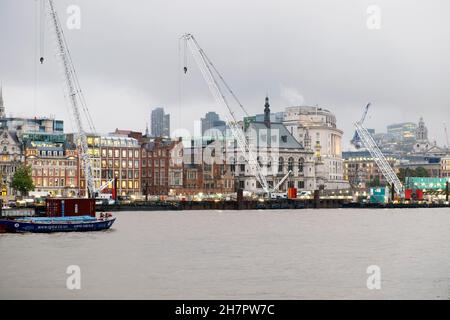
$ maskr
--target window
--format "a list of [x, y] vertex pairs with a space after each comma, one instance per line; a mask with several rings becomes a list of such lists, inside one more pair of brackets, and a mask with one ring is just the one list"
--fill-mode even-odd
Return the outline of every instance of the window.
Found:
[[281, 157], [279, 157], [278, 162], [278, 171], [279, 173], [283, 172], [284, 163], [284, 159]]
[[288, 160], [288, 171], [291, 170], [289, 171], [293, 171], [294, 164], [294, 160], [291, 156]]
[[298, 181], [297, 184], [298, 189], [304, 189], [304, 181]]
[[298, 164], [298, 170], [301, 174], [304, 170], [304, 158], [300, 158]]
[[235, 162], [235, 158], [231, 158], [230, 161], [230, 170], [231, 172], [235, 172], [235, 167], [236, 163]]

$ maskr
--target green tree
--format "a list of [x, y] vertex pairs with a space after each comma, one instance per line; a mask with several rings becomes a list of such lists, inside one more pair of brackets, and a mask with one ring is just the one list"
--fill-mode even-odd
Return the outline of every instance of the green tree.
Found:
[[429, 177], [429, 172], [423, 167], [417, 167], [415, 170], [415, 176], [418, 177]]
[[379, 187], [381, 185], [380, 180], [380, 179], [377, 175], [375, 178], [368, 183], [368, 187]]
[[23, 165], [17, 169], [13, 176], [11, 187], [16, 190], [18, 191], [23, 195], [27, 195], [29, 191], [33, 191], [35, 187], [32, 179], [31, 170], [31, 166], [27, 166]]

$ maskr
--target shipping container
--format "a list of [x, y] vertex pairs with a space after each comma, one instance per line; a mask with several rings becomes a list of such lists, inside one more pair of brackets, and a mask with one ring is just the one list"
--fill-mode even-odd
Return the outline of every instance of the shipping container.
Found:
[[378, 187], [376, 188], [370, 188], [370, 203], [388, 203], [389, 201], [389, 188], [387, 187]]
[[75, 216], [90, 216], [95, 217], [95, 199], [81, 198], [47, 198], [47, 216], [50, 217]]
[[416, 193], [417, 200], [421, 200], [419, 201], [423, 200], [423, 191], [424, 190], [418, 189], [414, 192]]
[[288, 198], [289, 199], [293, 199], [297, 198], [297, 188], [295, 188], [291, 187], [293, 188], [288, 188], [288, 194], [287, 192]]
[[412, 194], [412, 189], [406, 189], [405, 192], [405, 200], [411, 200]]

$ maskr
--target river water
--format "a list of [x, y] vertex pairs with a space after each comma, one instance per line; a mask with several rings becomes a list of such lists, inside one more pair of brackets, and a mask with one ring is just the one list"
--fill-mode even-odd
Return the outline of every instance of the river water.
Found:
[[[344, 209], [296, 210], [121, 212], [116, 214], [118, 219], [111, 230], [105, 232], [38, 234], [0, 234], [0, 299], [20, 298], [59, 299], [316, 299], [448, 299], [450, 294], [450, 209]], [[66, 288], [67, 267], [71, 265], [79, 265], [81, 289], [70, 290]], [[380, 289], [369, 290], [367, 286], [367, 268], [372, 265], [379, 267]]]

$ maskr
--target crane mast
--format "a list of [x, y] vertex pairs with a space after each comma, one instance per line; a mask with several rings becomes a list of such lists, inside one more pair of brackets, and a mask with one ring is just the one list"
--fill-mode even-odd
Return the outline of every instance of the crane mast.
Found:
[[[217, 103], [228, 110], [227, 123], [235, 140], [241, 152], [250, 168], [250, 173], [255, 176], [265, 192], [267, 193], [271, 192], [267, 181], [257, 160], [249, 146], [243, 130], [239, 125], [234, 112], [230, 106], [225, 96], [221, 90], [218, 81], [215, 77], [213, 71], [215, 72], [221, 80], [242, 109], [246, 112], [242, 105], [226, 83], [223, 78], [211, 62], [192, 34], [186, 34], [181, 37], [182, 40], [186, 41], [193, 56], [209, 88]], [[185, 67], [184, 71], [186, 74], [187, 68]]]
[[92, 175], [90, 157], [88, 153], [88, 148], [86, 132], [83, 127], [80, 110], [80, 106], [83, 107], [83, 102], [78, 99], [83, 99], [76, 75], [75, 71], [64, 35], [57, 13], [55, 9], [53, 0], [47, 0], [46, 12], [49, 18], [52, 30], [55, 36], [56, 54], [62, 69], [64, 75], [66, 94], [73, 116], [78, 136], [80, 155], [84, 172], [87, 189], [87, 196], [94, 196], [94, 184]]
[[402, 184], [392, 168], [372, 137], [365, 127], [363, 126], [363, 122], [367, 113], [370, 103], [366, 107], [363, 116], [360, 121], [354, 123], [357, 132], [360, 138], [364, 145], [367, 149], [389, 184], [392, 184], [395, 190], [399, 195], [403, 195], [404, 191], [404, 188]]

